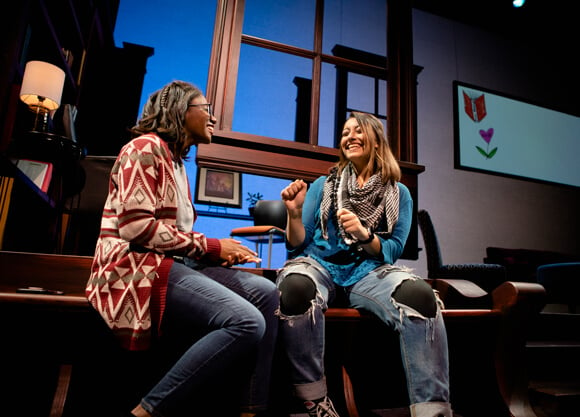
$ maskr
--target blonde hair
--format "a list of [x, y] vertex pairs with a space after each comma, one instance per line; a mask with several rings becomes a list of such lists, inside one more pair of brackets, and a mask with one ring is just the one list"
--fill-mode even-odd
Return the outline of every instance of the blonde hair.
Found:
[[[400, 181], [402, 175], [400, 167], [390, 147], [381, 122], [378, 118], [371, 114], [359, 112], [351, 112], [347, 120], [355, 118], [369, 142], [371, 150], [367, 168], [371, 174], [380, 172], [383, 183]], [[339, 173], [349, 162], [340, 146], [339, 159], [336, 165]]]

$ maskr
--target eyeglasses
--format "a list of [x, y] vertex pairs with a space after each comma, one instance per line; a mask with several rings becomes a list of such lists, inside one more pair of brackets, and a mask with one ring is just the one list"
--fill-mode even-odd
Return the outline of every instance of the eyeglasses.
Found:
[[187, 108], [191, 107], [195, 107], [206, 106], [204, 110], [211, 116], [213, 116], [213, 112], [212, 105], [211, 103], [202, 103], [198, 104], [188, 104]]

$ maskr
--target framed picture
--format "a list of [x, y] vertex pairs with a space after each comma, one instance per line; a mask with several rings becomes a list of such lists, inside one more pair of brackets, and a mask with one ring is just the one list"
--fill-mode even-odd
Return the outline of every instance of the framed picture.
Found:
[[463, 170], [508, 177], [524, 180], [576, 187], [580, 187], [580, 170], [578, 162], [580, 151], [580, 116], [555, 110], [500, 92], [462, 82], [455, 80], [453, 84], [454, 104], [455, 168]]
[[238, 208], [242, 208], [241, 191], [241, 174], [238, 172], [234, 172], [210, 168], [200, 167], [197, 172], [196, 187], [195, 203], [219, 206], [233, 207]]
[[16, 166], [40, 189], [45, 193], [47, 193], [51, 181], [53, 165], [49, 162], [38, 161], [25, 159], [14, 160]]

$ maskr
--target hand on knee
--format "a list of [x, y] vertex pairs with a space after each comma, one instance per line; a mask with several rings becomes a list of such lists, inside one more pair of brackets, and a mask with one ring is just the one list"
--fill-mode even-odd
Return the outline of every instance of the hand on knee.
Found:
[[279, 285], [280, 294], [280, 311], [286, 315], [297, 315], [305, 313], [311, 305], [316, 295], [316, 287], [314, 282], [308, 276], [297, 274], [290, 274], [285, 277]]

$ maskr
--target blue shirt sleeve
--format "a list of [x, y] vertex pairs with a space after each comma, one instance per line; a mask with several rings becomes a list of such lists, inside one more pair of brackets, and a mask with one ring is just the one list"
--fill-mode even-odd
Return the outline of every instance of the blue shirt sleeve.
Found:
[[316, 227], [319, 227], [320, 209], [323, 187], [327, 176], [323, 176], [316, 179], [309, 187], [305, 199], [302, 211], [302, 220], [305, 230], [305, 238], [303, 244], [294, 248], [287, 246], [289, 257], [293, 257], [302, 253], [304, 248], [305, 248], [312, 242]]
[[393, 264], [399, 259], [403, 252], [407, 239], [409, 235], [412, 221], [413, 211], [413, 201], [411, 197], [410, 192], [404, 184], [398, 182], [399, 192], [399, 215], [398, 220], [389, 238], [384, 238], [380, 237], [382, 247], [383, 261], [389, 264]]

